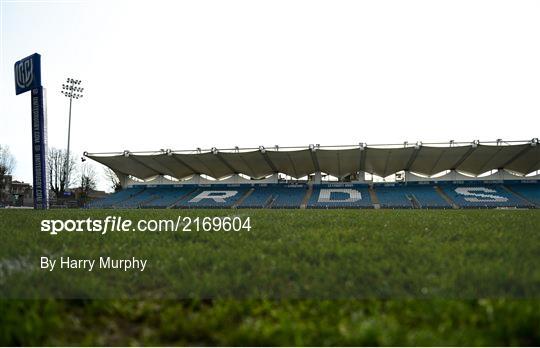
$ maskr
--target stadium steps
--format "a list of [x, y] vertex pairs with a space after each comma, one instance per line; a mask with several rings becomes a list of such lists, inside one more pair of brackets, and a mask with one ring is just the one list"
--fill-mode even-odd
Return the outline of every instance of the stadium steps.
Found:
[[130, 196], [123, 199], [116, 203], [111, 205], [111, 208], [116, 209], [121, 208], [121, 206], [119, 207], [118, 205], [123, 203], [129, 200], [130, 200], [136, 196], [144, 192], [145, 190], [144, 188]]
[[375, 191], [373, 187], [369, 187], [368, 189], [370, 196], [374, 209], [380, 209], [381, 206]]
[[305, 195], [300, 206], [301, 209], [306, 209], [308, 203], [312, 195], [313, 191], [313, 185], [311, 184], [309, 185], [308, 186], [308, 190], [307, 190]]
[[275, 197], [274, 199], [273, 195], [270, 195], [268, 199], [265, 202], [262, 207], [263, 208], [271, 208], [270, 205], [275, 201]]
[[439, 186], [434, 186], [435, 191], [450, 205], [451, 205], [453, 209], [459, 209], [460, 207], [454, 202], [452, 200]]
[[232, 208], [235, 209], [242, 204], [244, 200], [248, 198], [254, 191], [255, 190], [253, 187], [247, 191], [236, 203], [232, 205]]
[[410, 201], [414, 209], [422, 209], [422, 206], [420, 202], [416, 197], [414, 194], [409, 195], [411, 196], [407, 195], [407, 197]]
[[540, 207], [539, 205], [537, 205], [530, 201], [522, 195], [519, 193], [513, 190], [509, 187], [505, 185], [501, 185], [504, 190], [505, 190], [512, 195], [514, 195], [518, 197], [527, 203], [532, 207]]
[[167, 207], [167, 209], [176, 208], [176, 205], [184, 199], [198, 190], [198, 188], [196, 185], [195, 188], [187, 193], [181, 196], [172, 204]]
[[277, 198], [277, 196], [271, 195], [271, 196], [268, 202], [265, 207], [266, 208], [273, 208], [273, 204], [274, 204]]
[[137, 209], [140, 209], [144, 207], [144, 205], [145, 205], [152, 202], [153, 201], [157, 200], [159, 197], [159, 195], [153, 195], [148, 199], [139, 203], [137, 206]]

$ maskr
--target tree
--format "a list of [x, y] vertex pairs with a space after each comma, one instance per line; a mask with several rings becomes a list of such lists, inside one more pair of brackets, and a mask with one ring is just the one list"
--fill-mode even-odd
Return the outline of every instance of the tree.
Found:
[[116, 192], [121, 191], [122, 187], [121, 183], [118, 177], [114, 171], [107, 167], [105, 167], [104, 172], [106, 180], [110, 183], [112, 189]]
[[53, 148], [49, 148], [47, 156], [47, 170], [50, 189], [54, 192], [57, 198], [73, 184], [73, 174], [75, 170], [75, 158], [70, 153], [69, 160], [65, 150]]
[[2, 145], [0, 143], [0, 175], [2, 176], [11, 174], [15, 167], [15, 160], [10, 151], [8, 146]]
[[90, 191], [95, 190], [97, 186], [96, 172], [93, 166], [87, 162], [80, 165], [79, 172], [79, 186], [76, 190], [76, 194], [78, 205], [82, 207], [89, 201]]
[[96, 172], [93, 166], [87, 162], [86, 162], [81, 165], [80, 170], [80, 188], [82, 192], [87, 193], [91, 190], [95, 190], [97, 186]]
[[10, 151], [8, 146], [0, 145], [0, 199], [2, 198], [3, 192], [5, 188], [5, 177], [13, 172], [15, 165], [15, 160]]

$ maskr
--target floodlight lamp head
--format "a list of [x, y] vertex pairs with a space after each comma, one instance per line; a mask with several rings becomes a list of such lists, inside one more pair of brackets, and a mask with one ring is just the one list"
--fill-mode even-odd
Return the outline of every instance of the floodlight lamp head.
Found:
[[130, 151], [128, 150], [124, 150], [123, 153], [124, 158], [125, 157], [129, 157], [130, 153]]
[[264, 147], [265, 146], [259, 146], [259, 151], [264, 154], [266, 151]]
[[531, 141], [531, 145], [533, 146], [537, 146], [539, 143], [539, 138], [533, 138]]

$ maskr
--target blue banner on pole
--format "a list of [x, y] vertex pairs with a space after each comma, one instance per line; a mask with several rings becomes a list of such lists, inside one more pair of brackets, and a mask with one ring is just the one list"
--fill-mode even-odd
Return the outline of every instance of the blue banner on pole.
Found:
[[48, 188], [46, 162], [47, 154], [47, 132], [46, 103], [45, 92], [41, 84], [41, 56], [37, 53], [16, 62], [14, 66], [16, 94], [18, 95], [31, 90], [32, 146], [33, 180], [34, 209], [48, 209]]
[[32, 90], [31, 97], [32, 119], [32, 127], [33, 179], [34, 209], [48, 209], [48, 187], [46, 171], [47, 145], [47, 133], [46, 129], [47, 125], [46, 111], [45, 94], [43, 87], [41, 86]]
[[15, 63], [14, 68], [15, 75], [15, 79], [16, 95], [41, 87], [41, 56], [37, 53], [34, 54], [19, 61]]

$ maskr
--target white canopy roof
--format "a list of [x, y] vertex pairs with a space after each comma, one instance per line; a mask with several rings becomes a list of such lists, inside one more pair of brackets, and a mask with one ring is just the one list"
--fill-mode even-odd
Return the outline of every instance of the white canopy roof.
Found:
[[110, 168], [120, 174], [129, 175], [145, 180], [158, 175], [167, 175], [179, 179], [185, 178], [196, 174], [204, 174], [217, 179], [236, 174], [243, 174], [256, 179], [276, 173], [281, 173], [297, 178], [320, 171], [340, 178], [361, 171], [384, 177], [405, 170], [429, 176], [448, 170], [456, 170], [473, 175], [478, 175], [494, 169], [504, 169], [523, 175], [540, 170], [540, 146], [537, 139], [527, 142], [456, 143], [444, 146], [440, 144], [386, 145], [325, 147], [315, 146], [291, 148], [260, 149], [237, 149], [198, 151], [185, 151], [133, 152], [90, 154], [85, 152], [86, 156]]

